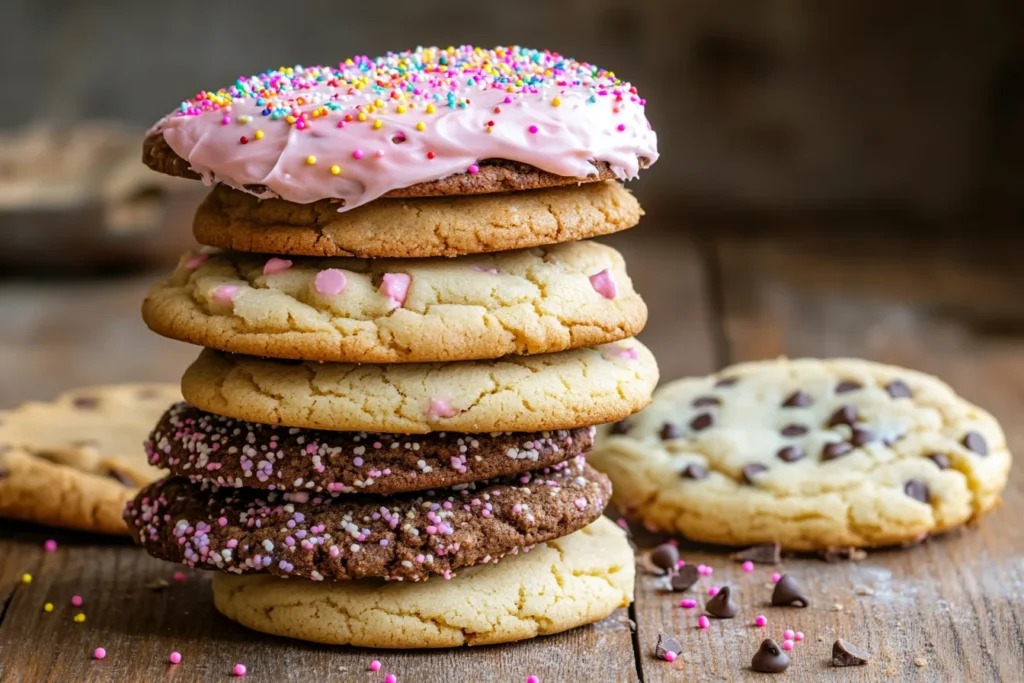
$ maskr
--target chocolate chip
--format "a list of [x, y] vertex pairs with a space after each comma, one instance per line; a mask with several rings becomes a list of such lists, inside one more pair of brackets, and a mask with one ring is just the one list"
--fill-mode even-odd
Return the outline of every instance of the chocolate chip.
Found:
[[670, 586], [672, 591], [679, 592], [687, 590], [697, 583], [699, 579], [699, 574], [696, 566], [688, 564], [681, 567], [674, 573], [670, 576]]
[[799, 584], [788, 573], [782, 575], [778, 582], [775, 585], [771, 600], [772, 605], [779, 606], [789, 606], [808, 607], [809, 601]]
[[926, 504], [930, 503], [930, 492], [926, 483], [918, 479], [912, 479], [907, 481], [904, 487], [904, 491], [907, 496]]
[[708, 475], [707, 469], [700, 465], [695, 463], [689, 463], [681, 472], [681, 477], [684, 478], [698, 480], [704, 480]]
[[724, 388], [734, 386], [740, 379], [732, 376], [731, 378], [724, 378], [720, 379], [715, 383], [714, 388]]
[[786, 398], [782, 405], [784, 407], [808, 407], [811, 403], [811, 399], [809, 395], [802, 391], [796, 391]]
[[940, 470], [950, 469], [950, 460], [946, 454], [937, 452], [926, 455], [927, 458], [933, 461]]
[[806, 426], [798, 424], [788, 424], [780, 430], [781, 435], [789, 438], [801, 436], [807, 434], [809, 430]]
[[679, 438], [682, 434], [681, 430], [673, 423], [665, 422], [659, 433], [662, 440], [669, 440]]
[[840, 638], [835, 641], [832, 651], [832, 665], [836, 667], [844, 667], [865, 665], [870, 658], [870, 654], [847, 641]]
[[708, 413], [702, 413], [693, 418], [689, 424], [690, 428], [695, 431], [700, 431], [712, 426], [714, 421], [712, 415]]
[[852, 444], [858, 447], [863, 446], [876, 440], [876, 436], [874, 432], [868, 429], [862, 428], [854, 428], [852, 431], [851, 440]]
[[889, 382], [886, 386], [886, 390], [892, 398], [908, 398], [912, 397], [912, 392], [909, 386], [903, 381], [898, 379]]
[[828, 461], [836, 459], [849, 453], [853, 450], [853, 446], [847, 442], [832, 442], [825, 444], [822, 450], [821, 459], [824, 461]]
[[690, 405], [695, 408], [701, 407], [716, 406], [721, 406], [721, 401], [719, 398], [712, 396], [703, 396], [695, 399]]
[[758, 474], [762, 472], [767, 471], [768, 467], [760, 463], [752, 463], [745, 466], [742, 471], [743, 477], [746, 483], [751, 485], [754, 483], [753, 478]]
[[628, 433], [632, 427], [632, 421], [627, 418], [613, 424], [610, 429], [610, 433], [616, 435], [624, 435]]
[[781, 559], [781, 547], [779, 543], [764, 544], [753, 546], [744, 550], [733, 553], [730, 557], [736, 561], [741, 562], [751, 561], [752, 562], [766, 564], [778, 564]]
[[652, 550], [649, 556], [650, 561], [657, 567], [666, 570], [674, 569], [679, 559], [678, 549], [670, 544], [666, 543], [658, 546]]
[[790, 658], [779, 646], [773, 639], [769, 638], [763, 641], [751, 661], [751, 668], [755, 671], [767, 673], [780, 673], [786, 670], [790, 664]]
[[834, 427], [838, 425], [853, 425], [856, 421], [858, 417], [858, 412], [854, 406], [847, 404], [837, 409], [830, 417], [827, 423], [828, 428]]
[[676, 656], [682, 654], [682, 647], [680, 642], [672, 636], [664, 632], [659, 634], [655, 650], [655, 655], [664, 660], [666, 653], [671, 652]]
[[73, 399], [73, 404], [76, 408], [85, 409], [91, 409], [96, 408], [99, 404], [99, 399], [92, 396], [80, 396]]
[[970, 431], [963, 437], [962, 444], [968, 449], [982, 456], [986, 456], [988, 453], [988, 448], [987, 443], [983, 436], [977, 432], [973, 431]]
[[791, 445], [781, 448], [777, 453], [777, 457], [786, 462], [794, 462], [804, 458], [805, 454], [804, 450], [798, 446]]
[[846, 393], [858, 390], [862, 388], [862, 385], [858, 382], [850, 380], [839, 382], [835, 388], [835, 393], [839, 394]]
[[729, 586], [725, 586], [720, 588], [718, 593], [709, 599], [705, 604], [705, 610], [707, 614], [713, 617], [724, 619], [730, 619], [736, 616], [739, 612], [739, 607], [731, 598], [731, 590]]

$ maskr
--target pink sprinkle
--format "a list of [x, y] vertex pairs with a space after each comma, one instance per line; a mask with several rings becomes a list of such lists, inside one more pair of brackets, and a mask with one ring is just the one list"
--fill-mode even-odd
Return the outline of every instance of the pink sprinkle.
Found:
[[397, 683], [397, 677], [393, 674], [388, 673], [385, 677], [384, 681], [386, 682], [384, 683]]
[[758, 615], [755, 619], [756, 626], [761, 627], [765, 627], [767, 624], [767, 618], [762, 615]]
[[470, 174], [474, 174], [474, 175], [479, 173], [479, 166], [476, 164], [471, 164], [467, 169]]
[[614, 299], [617, 294], [617, 286], [608, 269], [605, 269], [589, 277], [589, 279], [595, 291], [607, 299]]
[[239, 663], [234, 665], [233, 670], [233, 674], [240, 677], [246, 675], [247, 671], [245, 665]]
[[315, 277], [314, 282], [314, 288], [319, 293], [328, 296], [336, 296], [346, 289], [347, 279], [344, 273], [340, 270], [331, 268], [320, 271]]
[[353, 151], [352, 155], [354, 159], [362, 159], [364, 155], [362, 151], [363, 150], [357, 149]]
[[801, 641], [803, 640], [805, 636], [804, 636], [803, 632], [796, 632], [795, 635], [795, 640], [797, 641]]
[[205, 253], [200, 253], [191, 257], [185, 262], [184, 266], [187, 270], [192, 271], [198, 268], [203, 263], [209, 259], [209, 255]]
[[621, 132], [626, 130], [626, 128], [625, 124], [621, 124], [621, 123], [617, 126], [617, 130]]
[[372, 660], [369, 666], [369, 670], [375, 672], [379, 670], [383, 664], [378, 660]]
[[459, 413], [448, 400], [441, 398], [431, 398], [427, 413], [428, 419], [436, 420], [442, 418], [449, 418]]
[[234, 302], [233, 301], [238, 292], [238, 287], [234, 285], [220, 285], [214, 292], [213, 297], [215, 301], [226, 304]]
[[57, 542], [51, 539], [44, 542], [44, 547], [45, 551], [49, 553], [55, 552], [57, 548]]
[[753, 572], [755, 568], [753, 562], [749, 561], [745, 561], [742, 565], [743, 572], [749, 573]]
[[784, 633], [784, 639], [788, 640], [792, 640], [795, 638], [795, 634], [793, 630], [791, 630], [787, 629]]
[[530, 125], [528, 131], [532, 134], [536, 134], [539, 132], [539, 128], [535, 125]]
[[718, 594], [720, 589], [716, 586], [711, 586], [708, 590], [708, 595], [712, 597]]
[[228, 523], [228, 521], [226, 517], [222, 516], [217, 521], [218, 525], [221, 527], [225, 527]]
[[782, 648], [785, 650], [792, 650], [794, 646], [794, 642], [788, 639], [783, 641]]
[[695, 608], [697, 605], [696, 601], [692, 599], [683, 599], [679, 602], [680, 607], [689, 609], [691, 608]]
[[539, 678], [536, 676], [531, 675], [527, 677], [526, 682], [527, 683], [539, 683]]
[[706, 565], [700, 564], [697, 568], [698, 574], [704, 576], [708, 576], [713, 573], [713, 569]]
[[76, 607], [82, 606], [83, 602], [83, 598], [78, 594], [72, 596], [71, 600], [71, 604]]
[[106, 655], [106, 651], [103, 647], [99, 647], [94, 650], [93, 657], [98, 660], [104, 659]]
[[676, 661], [676, 654], [671, 651], [666, 651], [664, 654], [664, 660], [670, 663]]
[[180, 571], [176, 571], [173, 575], [173, 580], [178, 583], [181, 583], [185, 581], [185, 577], [184, 573]]
[[381, 292], [386, 296], [393, 301], [395, 305], [400, 307], [404, 305], [411, 282], [411, 276], [404, 273], [387, 273], [383, 275], [381, 287]]
[[773, 573], [771, 579], [773, 583], [777, 583], [781, 578], [781, 575], [778, 573]]
[[178, 664], [181, 662], [182, 656], [178, 651], [172, 651], [169, 656], [169, 662], [172, 664]]
[[287, 270], [292, 267], [293, 263], [291, 260], [275, 257], [271, 257], [266, 263], [263, 269], [263, 275], [269, 275], [276, 274]]
[[677, 569], [686, 566], [686, 561], [684, 560], [679, 560], [676, 565]]
[[698, 625], [700, 629], [708, 629], [710, 624], [708, 617], [702, 615], [698, 620]]

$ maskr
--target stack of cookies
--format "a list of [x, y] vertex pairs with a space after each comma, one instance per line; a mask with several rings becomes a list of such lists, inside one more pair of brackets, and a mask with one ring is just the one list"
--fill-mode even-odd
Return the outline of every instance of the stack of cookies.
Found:
[[600, 516], [611, 495], [610, 481], [585, 463], [598, 424], [621, 420], [647, 405], [658, 376], [653, 356], [632, 338], [646, 323], [646, 307], [632, 287], [619, 253], [598, 243], [573, 241], [634, 226], [642, 211], [620, 182], [657, 159], [656, 141], [635, 88], [597, 67], [538, 50], [460, 47], [347, 60], [336, 67], [282, 69], [239, 80], [228, 89], [201, 93], [153, 127], [144, 144], [145, 162], [158, 171], [217, 183], [195, 217], [195, 237], [212, 249], [188, 255], [144, 303], [144, 317], [154, 332], [207, 347], [182, 379], [184, 398], [161, 418], [148, 443], [150, 462], [172, 472], [130, 502], [124, 515], [138, 541], [155, 557], [216, 571], [213, 596], [221, 613], [257, 630], [322, 642], [380, 647], [429, 647], [504, 642], [560, 631], [603, 618], [632, 599], [633, 557], [622, 530]]

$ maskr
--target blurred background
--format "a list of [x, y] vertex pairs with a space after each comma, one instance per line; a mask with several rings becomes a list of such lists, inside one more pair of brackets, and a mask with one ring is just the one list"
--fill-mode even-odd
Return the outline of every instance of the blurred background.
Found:
[[[649, 213], [640, 229], [611, 239], [631, 261], [633, 275], [653, 309], [649, 340], [662, 360], [664, 377], [705, 369], [678, 348], [684, 292], [660, 280], [689, 263], [707, 301], [716, 363], [735, 355], [721, 350], [743, 325], [730, 322], [730, 301], [741, 301], [752, 313], [780, 321], [778, 307], [803, 309], [793, 296], [821, 296], [822, 316], [838, 316], [852, 297], [868, 306], [884, 334], [905, 334], [908, 310], [951, 311], [986, 332], [1024, 329], [1016, 226], [1024, 201], [1024, 4], [1010, 0], [829, 0], [562, 0], [483, 3], [476, 1], [301, 2], [5, 0], [0, 4], [0, 66], [5, 92], [0, 115], [0, 365], [5, 369], [0, 405], [49, 395], [69, 384], [144, 378], [176, 378], [195, 350], [158, 339], [143, 329], [136, 310], [147, 287], [190, 242], [190, 212], [204, 191], [199, 184], [161, 177], [139, 164], [141, 134], [149, 125], [199, 89], [216, 89], [242, 75], [285, 64], [333, 63], [351, 54], [374, 54], [424, 44], [520, 44], [547, 48], [609, 68], [634, 83], [649, 100], [648, 115], [659, 135], [662, 160], [631, 185]], [[816, 342], [802, 351], [826, 354], [829, 345]], [[666, 272], [652, 271], [637, 259], [650, 259]], [[749, 295], [730, 299], [731, 290], [746, 287]]]

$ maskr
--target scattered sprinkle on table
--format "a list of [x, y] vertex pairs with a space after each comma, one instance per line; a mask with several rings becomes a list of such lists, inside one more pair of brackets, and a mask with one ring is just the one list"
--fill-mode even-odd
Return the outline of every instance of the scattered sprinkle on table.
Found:
[[46, 603], [45, 603], [43, 608], [45, 612], [50, 613], [53, 611], [54, 607], [53, 603], [48, 602]]
[[30, 584], [32, 581], [32, 575], [28, 573], [26, 573], [21, 576], [21, 582], [25, 584]]
[[169, 662], [176, 665], [180, 663], [182, 659], [182, 655], [176, 651], [172, 651], [169, 655]]
[[234, 665], [233, 670], [233, 674], [240, 677], [246, 675], [247, 671], [246, 666], [240, 663]]
[[369, 670], [374, 672], [379, 671], [382, 665], [379, 660], [373, 660], [369, 665]]
[[184, 573], [180, 571], [176, 571], [173, 576], [173, 580], [178, 583], [181, 583], [185, 581], [185, 577]]
[[98, 660], [104, 659], [106, 655], [106, 651], [103, 647], [99, 647], [94, 650], [93, 657]]
[[390, 673], [385, 676], [384, 682], [387, 683], [397, 683], [397, 677], [393, 674]]
[[79, 595], [72, 595], [71, 602], [72, 605], [78, 607], [83, 604], [83, 598]]
[[55, 552], [58, 546], [56, 540], [50, 539], [45, 541], [44, 546], [45, 551], [49, 553]]
[[77, 623], [81, 623], [85, 622], [87, 616], [83, 613], [77, 613], [73, 618], [73, 620]]
[[767, 624], [767, 618], [763, 615], [759, 615], [755, 617], [755, 625], [759, 627], [765, 627]]
[[539, 678], [536, 676], [531, 675], [527, 677], [526, 682], [527, 683], [539, 683]]

